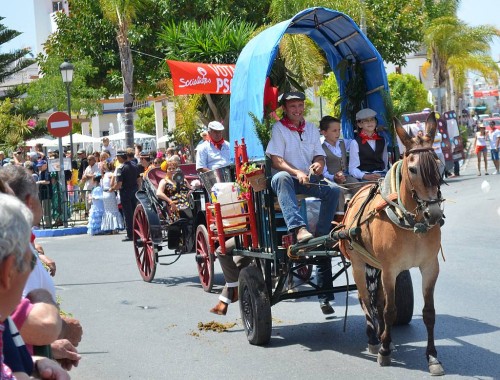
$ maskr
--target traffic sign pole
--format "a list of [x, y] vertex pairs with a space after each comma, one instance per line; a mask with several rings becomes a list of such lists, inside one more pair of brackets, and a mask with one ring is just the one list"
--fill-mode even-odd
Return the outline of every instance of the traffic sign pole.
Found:
[[67, 215], [66, 210], [66, 201], [67, 197], [65, 196], [67, 187], [65, 185], [64, 162], [64, 155], [62, 143], [62, 138], [60, 137], [58, 138], [59, 160], [60, 167], [59, 174], [59, 183], [61, 190], [60, 197], [60, 201], [62, 209], [63, 221], [63, 225], [65, 228], [68, 227]]
[[61, 190], [60, 195], [64, 227], [68, 227], [67, 206], [67, 190], [64, 172], [64, 153], [62, 143], [62, 138], [70, 133], [72, 128], [71, 121], [71, 117], [66, 113], [58, 111], [51, 114], [47, 121], [48, 132], [55, 137], [58, 137], [59, 161], [60, 168], [59, 171], [59, 183]]

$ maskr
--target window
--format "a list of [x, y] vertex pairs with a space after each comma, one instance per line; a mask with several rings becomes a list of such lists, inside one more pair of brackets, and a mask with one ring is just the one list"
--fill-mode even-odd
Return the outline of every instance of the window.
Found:
[[63, 8], [62, 1], [53, 1], [52, 4], [53, 12], [55, 12], [63, 10]]

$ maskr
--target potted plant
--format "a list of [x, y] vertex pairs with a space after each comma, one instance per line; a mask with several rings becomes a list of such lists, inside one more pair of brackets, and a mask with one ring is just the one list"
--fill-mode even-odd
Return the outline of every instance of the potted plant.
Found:
[[251, 189], [256, 192], [263, 191], [266, 187], [266, 179], [265, 174], [263, 168], [254, 163], [247, 162], [243, 164], [241, 168], [239, 177], [237, 180], [240, 192], [240, 197], [247, 198], [250, 190]]

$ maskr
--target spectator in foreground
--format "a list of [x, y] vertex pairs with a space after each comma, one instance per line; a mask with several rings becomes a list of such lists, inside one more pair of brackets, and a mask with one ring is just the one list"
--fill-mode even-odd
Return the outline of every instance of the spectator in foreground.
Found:
[[21, 300], [21, 293], [29, 275], [36, 264], [36, 258], [30, 250], [31, 221], [32, 215], [28, 208], [15, 197], [0, 193], [0, 333], [0, 349], [0, 376], [1, 380], [16, 379], [28, 379], [34, 368], [41, 379], [54, 379], [58, 380], [69, 379], [69, 375], [55, 362], [47, 358], [33, 357], [31, 363], [22, 362], [21, 357], [26, 357], [26, 351], [19, 352], [19, 358], [15, 363], [14, 371], [3, 362], [4, 355], [3, 350], [3, 333], [6, 328], [7, 318], [14, 310]]

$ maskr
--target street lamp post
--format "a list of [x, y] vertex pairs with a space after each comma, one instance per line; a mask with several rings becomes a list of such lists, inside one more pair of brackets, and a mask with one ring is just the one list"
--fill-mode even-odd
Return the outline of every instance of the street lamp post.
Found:
[[[70, 134], [70, 150], [73, 158], [73, 144], [72, 133], [71, 110], [70, 87], [73, 80], [74, 66], [66, 60], [65, 62], [60, 65], [60, 69], [62, 77], [63, 82], [66, 86], [67, 98], [67, 105], [68, 115], [70, 118], [70, 123], [71, 127]], [[61, 155], [64, 152], [60, 152]]]

